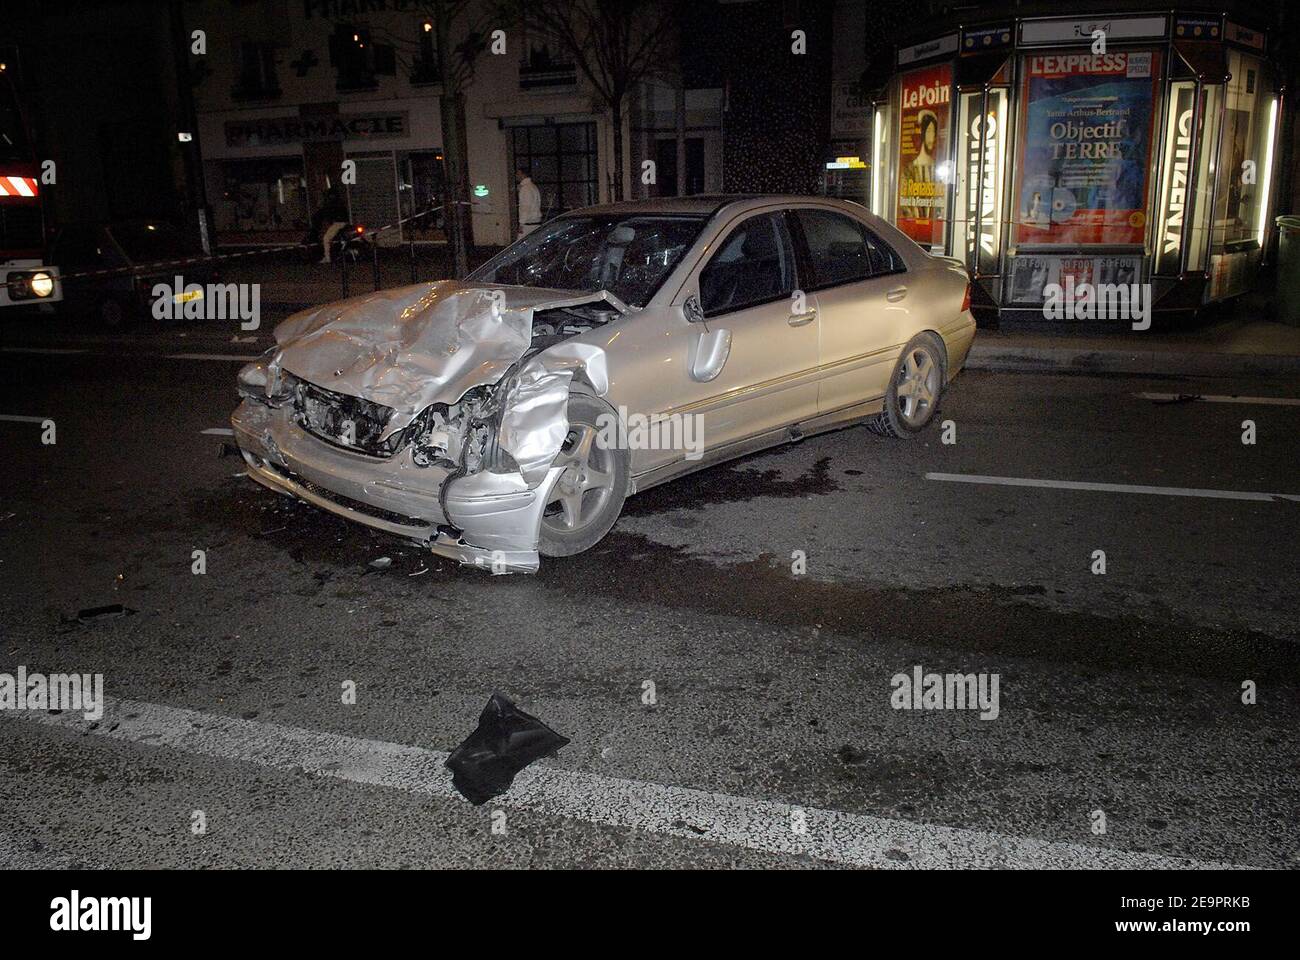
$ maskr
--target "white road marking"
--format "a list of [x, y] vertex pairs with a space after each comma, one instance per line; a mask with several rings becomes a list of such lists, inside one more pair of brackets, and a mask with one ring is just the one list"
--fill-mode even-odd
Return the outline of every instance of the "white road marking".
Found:
[[205, 435], [222, 436], [234, 436], [234, 432], [232, 428], [208, 428], [201, 431], [201, 434]]
[[[258, 359], [257, 355], [250, 355], [219, 353], [143, 353], [135, 352], [129, 353], [106, 351], [99, 351], [95, 356], [112, 357], [128, 357], [134, 359], [168, 359], [191, 360], [210, 360], [236, 362], [248, 362]], [[12, 353], [47, 354], [88, 354], [92, 352], [87, 349], [64, 349], [17, 347], [3, 347], [0, 351]]]
[[1259, 405], [1300, 406], [1300, 399], [1283, 397], [1261, 397], [1251, 396], [1187, 394], [1145, 392], [1132, 395], [1140, 399], [1167, 402], [1181, 400], [1188, 401]]
[[[875, 868], [945, 868], [968, 867], [1154, 869], [1223, 869], [1234, 865], [881, 818], [566, 770], [535, 766], [521, 772], [508, 792], [491, 803], [602, 825], [617, 826], [780, 854], [801, 854], [836, 863]], [[204, 713], [183, 708], [105, 697], [103, 717], [93, 729], [77, 712], [0, 711], [0, 719], [13, 718], [151, 747], [169, 748], [204, 757], [394, 789], [427, 796], [458, 799], [445, 764], [447, 752]]]
[[1281, 494], [1260, 492], [1088, 482], [927, 472], [924, 476], [926, 480], [1026, 487], [1120, 493], [1270, 502], [1287, 501], [1300, 502], [1300, 494]]
[[194, 353], [163, 354], [162, 359], [201, 360], [234, 361], [247, 362], [258, 359], [257, 355], [212, 354]]
[[51, 418], [46, 417], [13, 415], [4, 415], [0, 414], [0, 421], [42, 423]]
[[12, 347], [11, 347], [2, 347], [0, 352], [19, 353], [46, 354], [60, 355], [67, 354], [83, 354], [89, 352], [87, 349], [59, 348]]

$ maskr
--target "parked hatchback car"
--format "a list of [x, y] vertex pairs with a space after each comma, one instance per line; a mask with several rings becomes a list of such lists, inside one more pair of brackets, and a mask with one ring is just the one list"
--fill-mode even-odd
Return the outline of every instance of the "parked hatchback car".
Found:
[[193, 284], [205, 286], [220, 279], [212, 264], [203, 260], [202, 250], [187, 233], [169, 222], [143, 219], [107, 224], [73, 223], [59, 229], [50, 248], [49, 260], [60, 268], [64, 291], [63, 307], [66, 313], [79, 318], [88, 318], [109, 329], [117, 329], [151, 317], [155, 286], [161, 283], [174, 288], [176, 275], [183, 276], [183, 287]]
[[252, 477], [272, 489], [429, 547], [436, 553], [499, 572], [537, 569], [540, 555], [560, 558], [592, 547], [613, 527], [628, 496], [697, 469], [817, 432], [861, 422], [890, 437], [912, 437], [933, 419], [943, 390], [962, 366], [974, 336], [968, 276], [957, 261], [931, 256], [890, 225], [850, 202], [791, 195], [650, 200], [580, 209], [542, 225], [463, 280], [425, 283], [360, 296], [295, 314], [275, 329], [276, 347], [239, 373], [240, 404], [231, 421]]

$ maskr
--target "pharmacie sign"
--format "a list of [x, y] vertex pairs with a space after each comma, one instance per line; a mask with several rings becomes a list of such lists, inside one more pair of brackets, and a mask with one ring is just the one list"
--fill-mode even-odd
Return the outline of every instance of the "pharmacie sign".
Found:
[[225, 145], [232, 147], [245, 147], [328, 141], [361, 141], [407, 137], [409, 130], [409, 112], [403, 111], [345, 115], [300, 116], [244, 119], [225, 122]]

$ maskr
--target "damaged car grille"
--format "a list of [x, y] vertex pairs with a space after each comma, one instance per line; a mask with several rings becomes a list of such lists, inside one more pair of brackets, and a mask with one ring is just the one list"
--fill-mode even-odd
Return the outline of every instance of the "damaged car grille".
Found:
[[327, 390], [298, 378], [293, 385], [294, 420], [301, 428], [331, 445], [379, 458], [388, 458], [400, 449], [405, 431], [399, 431], [381, 441], [385, 429], [394, 413], [393, 408], [356, 397]]

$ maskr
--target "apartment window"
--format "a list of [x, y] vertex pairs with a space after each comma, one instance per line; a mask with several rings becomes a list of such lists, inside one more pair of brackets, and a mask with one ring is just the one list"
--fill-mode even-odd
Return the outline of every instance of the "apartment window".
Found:
[[417, 26], [416, 56], [412, 64], [411, 83], [416, 84], [428, 84], [441, 82], [441, 78], [437, 60], [435, 27], [430, 19], [422, 19]]
[[519, 67], [520, 89], [529, 89], [562, 86], [573, 86], [576, 82], [576, 68], [571, 58], [556, 49], [553, 43], [549, 42], [544, 38], [524, 37], [525, 56]]
[[330, 63], [337, 71], [337, 90], [342, 91], [367, 90], [376, 86], [373, 48], [368, 28], [355, 25], [337, 24], [330, 41]]
[[273, 44], [250, 41], [240, 41], [239, 46], [239, 69], [237, 81], [232, 94], [235, 99], [243, 100], [254, 99], [264, 99], [278, 97], [281, 93], [276, 75]]

